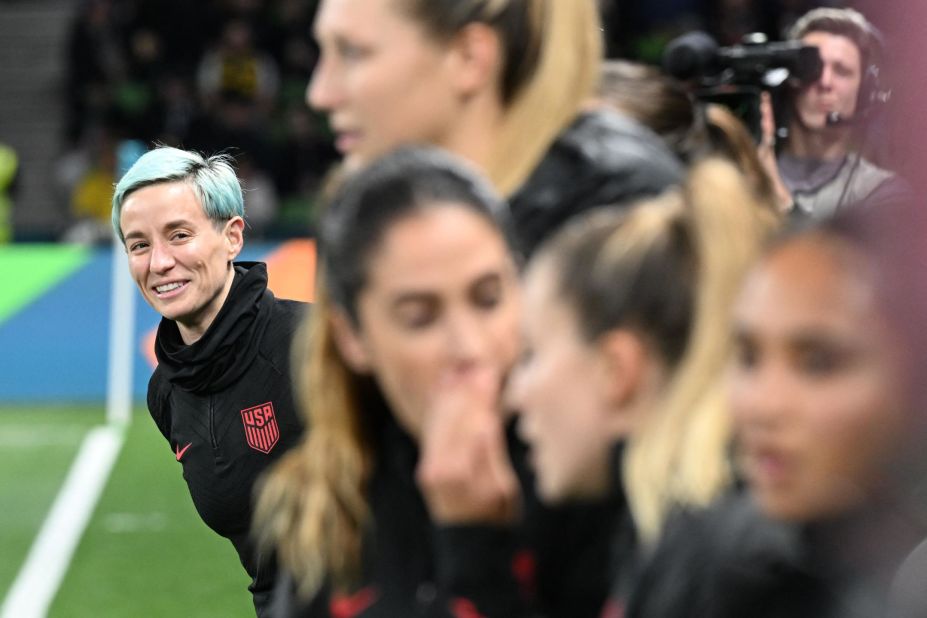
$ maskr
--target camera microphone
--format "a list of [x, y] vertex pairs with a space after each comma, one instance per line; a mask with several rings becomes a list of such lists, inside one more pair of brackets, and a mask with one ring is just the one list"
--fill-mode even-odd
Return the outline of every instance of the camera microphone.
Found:
[[836, 111], [833, 111], [826, 114], [825, 121], [826, 126], [830, 127], [845, 126], [851, 125], [856, 123], [857, 119], [855, 115], [845, 116]]

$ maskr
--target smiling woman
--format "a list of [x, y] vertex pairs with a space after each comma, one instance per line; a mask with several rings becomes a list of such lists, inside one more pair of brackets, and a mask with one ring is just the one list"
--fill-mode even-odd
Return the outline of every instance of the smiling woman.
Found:
[[156, 148], [141, 157], [117, 184], [113, 200], [113, 225], [126, 250], [132, 277], [146, 301], [162, 316], [155, 343], [158, 366], [149, 384], [147, 406], [180, 465], [198, 513], [212, 529], [231, 540], [252, 580], [250, 588], [259, 617], [265, 614], [276, 571], [275, 564], [255, 551], [249, 539], [254, 479], [301, 436], [303, 427], [295, 409], [290, 383], [289, 347], [306, 306], [302, 303], [276, 299], [267, 288], [267, 267], [261, 263], [234, 263], [243, 246], [244, 213], [241, 187], [228, 157], [204, 158], [196, 153], [170, 148]]
[[176, 322], [185, 343], [190, 344], [198, 340], [215, 318], [230, 290], [235, 271], [228, 266], [242, 249], [244, 219], [237, 215], [220, 224], [210, 221], [200, 204], [191, 185], [184, 182], [172, 182], [147, 186], [137, 190], [126, 198], [122, 208], [120, 228], [124, 234], [131, 274], [147, 302], [161, 315]]

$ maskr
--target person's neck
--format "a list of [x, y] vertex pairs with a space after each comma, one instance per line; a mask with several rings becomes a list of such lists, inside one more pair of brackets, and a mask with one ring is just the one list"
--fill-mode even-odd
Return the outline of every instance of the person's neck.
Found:
[[439, 141], [438, 145], [474, 164], [486, 174], [491, 174], [490, 168], [492, 164], [496, 140], [504, 118], [505, 111], [501, 102], [488, 95], [478, 95], [468, 102], [452, 129]]
[[202, 312], [192, 319], [181, 322], [179, 319], [176, 323], [182, 339], [185, 345], [191, 345], [201, 339], [215, 319], [228, 297], [234, 280], [235, 269], [230, 263], [224, 286], [218, 295], [203, 308]]
[[809, 129], [798, 123], [793, 123], [789, 137], [788, 154], [800, 159], [813, 159], [823, 161], [835, 161], [843, 158], [849, 153], [851, 142], [851, 133], [848, 127], [826, 127], [822, 129]]

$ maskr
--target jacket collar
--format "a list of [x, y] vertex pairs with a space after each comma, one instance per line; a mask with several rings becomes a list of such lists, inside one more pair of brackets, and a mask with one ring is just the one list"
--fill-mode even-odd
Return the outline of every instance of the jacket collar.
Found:
[[228, 297], [213, 322], [202, 337], [191, 345], [184, 344], [175, 321], [162, 318], [157, 332], [155, 351], [160, 370], [165, 373], [169, 381], [188, 391], [204, 394], [220, 391], [228, 387], [246, 371], [258, 353], [259, 344], [269, 319], [274, 297], [267, 287], [266, 264], [254, 262], [241, 262], [234, 265], [235, 275]]

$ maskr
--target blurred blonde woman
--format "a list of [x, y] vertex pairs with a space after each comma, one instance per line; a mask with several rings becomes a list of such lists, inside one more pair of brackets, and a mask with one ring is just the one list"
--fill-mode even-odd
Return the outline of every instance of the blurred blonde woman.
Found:
[[423, 142], [445, 148], [471, 161], [487, 174], [498, 191], [509, 198], [520, 249], [527, 253], [568, 218], [591, 207], [655, 195], [680, 179], [680, 168], [660, 142], [633, 122], [602, 112], [582, 112], [583, 104], [592, 93], [598, 79], [602, 53], [602, 34], [595, 0], [321, 0], [314, 28], [322, 56], [306, 93], [309, 105], [327, 114], [347, 165], [355, 168], [398, 145]]
[[734, 478], [727, 451], [731, 432], [721, 377], [731, 349], [727, 330], [731, 302], [770, 225], [740, 174], [729, 163], [711, 159], [696, 166], [683, 191], [635, 207], [625, 214], [601, 212], [570, 225], [545, 245], [529, 265], [525, 280], [524, 319], [527, 349], [509, 387], [510, 402], [521, 411], [520, 430], [530, 445], [541, 497], [550, 502], [595, 498], [611, 492], [626, 495], [628, 519], [618, 525], [613, 595], [603, 615], [622, 615], [647, 601], [668, 602], [663, 580], [677, 575], [671, 565], [653, 562], [662, 536], [669, 530], [685, 526], [688, 512], [699, 511], [730, 490]]

